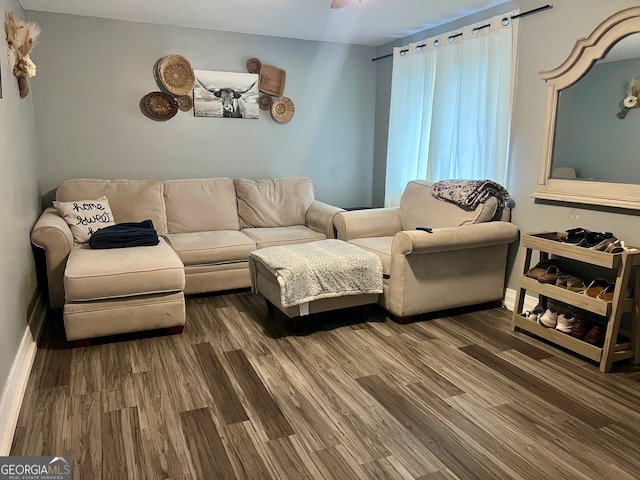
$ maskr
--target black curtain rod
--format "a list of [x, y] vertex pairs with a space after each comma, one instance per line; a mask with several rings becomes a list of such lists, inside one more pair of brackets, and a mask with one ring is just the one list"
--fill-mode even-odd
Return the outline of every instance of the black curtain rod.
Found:
[[[534, 14], [546, 10], [553, 8], [553, 6], [549, 4], [509, 17], [511, 20], [518, 18]], [[392, 57], [394, 53], [392, 53], [381, 56], [372, 59], [374, 62], [385, 58]], [[451, 40], [458, 37], [462, 36], [464, 34], [462, 32], [448, 36], [448, 39]], [[487, 24], [474, 28], [474, 31], [478, 31], [485, 28], [490, 27], [490, 24]], [[415, 46], [421, 48], [427, 45], [425, 43]], [[401, 53], [408, 52], [410, 49], [404, 49], [399, 52]]]

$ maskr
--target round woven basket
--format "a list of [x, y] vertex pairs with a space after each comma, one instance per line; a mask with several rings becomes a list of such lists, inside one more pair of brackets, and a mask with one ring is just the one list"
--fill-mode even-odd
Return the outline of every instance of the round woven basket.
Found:
[[260, 73], [261, 67], [262, 65], [260, 60], [254, 57], [253, 57], [248, 60], [247, 59], [246, 66], [247, 70], [249, 73], [258, 74]]
[[193, 101], [190, 95], [184, 95], [179, 97], [176, 100], [178, 108], [182, 111], [189, 111], [193, 106]]
[[259, 97], [259, 108], [266, 111], [270, 110], [273, 104], [273, 99], [270, 95], [263, 93], [261, 93]]
[[286, 123], [290, 121], [293, 117], [295, 112], [295, 107], [293, 102], [290, 98], [286, 97], [282, 97], [275, 100], [271, 108], [271, 113], [272, 117], [276, 122], [281, 123]]
[[191, 66], [187, 59], [179, 55], [172, 54], [161, 58], [157, 64], [158, 79], [165, 90], [170, 93], [176, 96], [180, 96], [189, 94], [193, 88], [195, 83], [195, 75]]

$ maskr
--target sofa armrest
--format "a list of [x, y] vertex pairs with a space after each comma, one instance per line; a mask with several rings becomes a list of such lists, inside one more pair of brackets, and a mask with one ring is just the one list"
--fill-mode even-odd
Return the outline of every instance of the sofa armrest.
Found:
[[347, 241], [357, 238], [364, 238], [388, 236], [392, 236], [402, 230], [401, 225], [398, 207], [390, 207], [388, 208], [382, 208], [348, 211], [337, 214], [334, 220], [338, 238], [342, 240]]
[[325, 234], [328, 239], [332, 239], [335, 238], [334, 224], [334, 218], [337, 213], [345, 211], [343, 209], [315, 200], [314, 201], [305, 214], [305, 221], [306, 225], [317, 232]]
[[50, 207], [44, 210], [31, 231], [31, 240], [34, 245], [45, 250], [46, 265], [50, 307], [54, 309], [61, 308], [64, 304], [64, 292], [63, 281], [67, 258], [73, 246], [73, 236], [66, 222], [57, 213], [55, 209]]
[[496, 245], [509, 244], [519, 239], [519, 229], [511, 223], [499, 221], [483, 223], [466, 225], [455, 227], [436, 229], [431, 233], [419, 230], [398, 232], [393, 239], [392, 248], [392, 254], [399, 254], [403, 255], [431, 253], [479, 248]]

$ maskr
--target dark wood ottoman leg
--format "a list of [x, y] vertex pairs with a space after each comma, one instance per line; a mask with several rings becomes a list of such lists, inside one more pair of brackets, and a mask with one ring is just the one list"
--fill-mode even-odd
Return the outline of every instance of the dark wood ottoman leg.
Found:
[[274, 313], [276, 308], [274, 304], [267, 299], [265, 297], [265, 300], [268, 312], [270, 313]]
[[292, 317], [291, 320], [292, 328], [294, 332], [298, 332], [301, 331], [302, 327], [302, 318], [299, 316], [295, 316], [297, 317]]
[[412, 322], [413, 320], [413, 316], [408, 316], [402, 317], [394, 315], [392, 316], [393, 320], [400, 324], [408, 324]]
[[78, 339], [80, 340], [76, 340], [72, 341], [72, 344], [73, 348], [80, 348], [89, 347], [91, 344], [91, 339]]
[[174, 327], [169, 327], [168, 330], [169, 334], [174, 335], [175, 335], [183, 333], [184, 327], [185, 326], [172, 326]]
[[364, 322], [368, 321], [370, 315], [371, 309], [371, 305], [369, 304], [365, 304], [367, 305], [362, 305], [360, 308], [360, 320]]

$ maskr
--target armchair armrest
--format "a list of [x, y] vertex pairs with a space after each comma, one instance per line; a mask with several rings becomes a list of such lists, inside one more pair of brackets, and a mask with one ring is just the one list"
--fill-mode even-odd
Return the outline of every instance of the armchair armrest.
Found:
[[399, 207], [391, 207], [387, 208], [380, 208], [361, 210], [347, 211], [337, 214], [334, 220], [337, 232], [337, 238], [347, 241], [357, 238], [364, 238], [388, 236], [392, 236], [402, 230], [399, 213]]
[[305, 214], [305, 219], [306, 225], [317, 232], [325, 234], [328, 239], [335, 239], [334, 220], [335, 215], [345, 210], [316, 200], [315, 199]]
[[499, 221], [490, 222], [438, 229], [430, 233], [416, 230], [398, 232], [393, 239], [392, 248], [392, 254], [408, 255], [461, 250], [497, 245], [508, 244], [517, 240], [519, 236], [519, 229], [511, 223]]
[[63, 280], [66, 263], [67, 258], [73, 246], [73, 236], [67, 224], [57, 213], [55, 209], [50, 207], [43, 211], [33, 228], [31, 234], [31, 240], [34, 245], [45, 250], [45, 254], [50, 306], [52, 309], [61, 308], [64, 304], [64, 293]]

